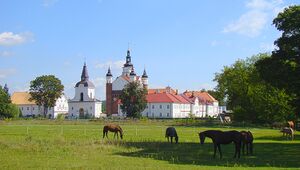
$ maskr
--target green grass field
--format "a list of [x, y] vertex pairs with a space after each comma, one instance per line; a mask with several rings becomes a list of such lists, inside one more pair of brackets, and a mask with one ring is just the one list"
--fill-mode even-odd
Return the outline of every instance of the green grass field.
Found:
[[[262, 169], [293, 168], [300, 168], [300, 133], [296, 132], [295, 141], [288, 141], [282, 137], [278, 129], [256, 128], [248, 128], [211, 126], [207, 127], [203, 125], [193, 126], [175, 126], [179, 136], [179, 144], [169, 144], [164, 137], [165, 130], [167, 126], [176, 124], [176, 121], [126, 121], [120, 122], [124, 131], [124, 140], [121, 141], [113, 139], [113, 133], [109, 134], [110, 139], [102, 139], [102, 130], [103, 126], [106, 122], [101, 121], [97, 122], [85, 121], [60, 121], [38, 120], [18, 120], [16, 121], [0, 121], [0, 169], [217, 169], [226, 169], [230, 168], [239, 169], [253, 169], [253, 167]], [[227, 130], [231, 129], [252, 131], [254, 136], [254, 156], [242, 156], [241, 159], [233, 159], [234, 149], [234, 144], [222, 145], [223, 159], [213, 159], [213, 147], [211, 141], [207, 138], [204, 145], [199, 144], [198, 132], [210, 129], [218, 129]]]

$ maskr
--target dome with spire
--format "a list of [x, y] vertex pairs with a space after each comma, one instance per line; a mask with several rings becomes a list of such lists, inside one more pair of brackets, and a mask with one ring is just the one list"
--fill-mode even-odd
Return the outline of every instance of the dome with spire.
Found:
[[124, 67], [129, 67], [134, 65], [131, 63], [130, 49], [129, 51], [129, 49], [127, 50], [126, 63], [125, 62]]
[[132, 69], [130, 73], [130, 76], [136, 76], [136, 74], [133, 68]]
[[79, 87], [80, 84], [82, 84], [85, 86], [83, 87], [88, 87], [95, 88], [94, 84], [93, 83], [89, 81], [89, 77], [86, 64], [85, 62], [82, 70], [81, 79], [82, 80], [78, 82], [75, 87]]
[[145, 69], [144, 70], [142, 77], [143, 78], [148, 78], [148, 76]]
[[109, 66], [108, 71], [106, 75], [108, 77], [112, 77], [112, 75], [110, 67]]

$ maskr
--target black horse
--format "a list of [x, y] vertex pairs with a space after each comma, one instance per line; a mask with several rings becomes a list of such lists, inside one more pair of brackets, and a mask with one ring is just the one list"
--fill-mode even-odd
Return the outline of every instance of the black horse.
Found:
[[214, 157], [215, 159], [217, 149], [219, 150], [220, 158], [220, 159], [222, 158], [222, 154], [220, 144], [229, 144], [233, 142], [235, 145], [235, 153], [234, 157], [235, 159], [237, 155], [239, 159], [240, 157], [240, 153], [242, 136], [240, 132], [234, 130], [232, 131], [225, 131], [225, 132], [218, 130], [208, 130], [200, 133], [199, 132], [200, 143], [203, 144], [204, 144], [205, 137], [208, 137], [212, 139], [214, 146]]
[[242, 151], [244, 156], [245, 152], [245, 145], [246, 147], [246, 153], [248, 156], [249, 152], [252, 156], [253, 152], [253, 136], [251, 132], [249, 131], [241, 131], [242, 137]]
[[169, 143], [169, 136], [171, 139], [171, 143], [173, 143], [173, 137], [175, 137], [175, 142], [178, 143], [178, 136], [175, 128], [173, 127], [169, 127], [166, 129], [166, 133], [165, 136], [168, 140]]

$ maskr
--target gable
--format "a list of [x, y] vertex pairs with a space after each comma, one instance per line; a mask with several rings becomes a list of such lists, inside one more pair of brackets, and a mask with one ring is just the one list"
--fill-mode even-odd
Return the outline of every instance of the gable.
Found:
[[120, 91], [124, 89], [125, 85], [127, 85], [129, 82], [130, 81], [124, 78], [125, 77], [119, 76], [121, 77], [117, 77], [113, 82], [112, 85], [112, 89], [113, 91], [117, 90], [121, 90]]

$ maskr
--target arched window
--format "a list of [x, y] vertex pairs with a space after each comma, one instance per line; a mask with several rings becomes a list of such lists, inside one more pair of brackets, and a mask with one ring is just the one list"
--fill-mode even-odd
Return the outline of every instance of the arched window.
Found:
[[80, 101], [83, 101], [83, 93], [81, 93], [80, 96]]

